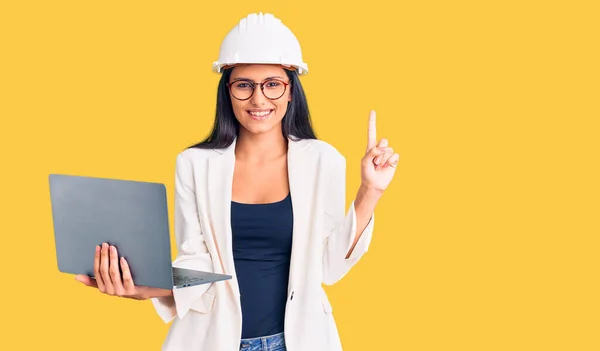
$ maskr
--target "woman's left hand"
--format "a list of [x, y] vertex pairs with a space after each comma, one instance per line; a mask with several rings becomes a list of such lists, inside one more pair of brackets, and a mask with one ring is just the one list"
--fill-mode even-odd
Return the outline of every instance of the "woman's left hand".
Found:
[[369, 120], [368, 135], [368, 140], [366, 153], [361, 162], [361, 176], [362, 186], [366, 188], [381, 192], [386, 190], [394, 176], [399, 159], [399, 154], [395, 153], [392, 147], [389, 146], [387, 139], [383, 138], [377, 144], [376, 131], [376, 115], [374, 111], [371, 111]]

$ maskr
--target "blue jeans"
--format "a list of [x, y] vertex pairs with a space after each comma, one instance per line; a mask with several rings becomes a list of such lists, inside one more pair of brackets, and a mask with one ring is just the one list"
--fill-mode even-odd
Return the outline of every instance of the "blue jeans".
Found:
[[286, 351], [284, 336], [284, 332], [277, 334], [261, 337], [242, 339], [240, 345], [240, 351]]

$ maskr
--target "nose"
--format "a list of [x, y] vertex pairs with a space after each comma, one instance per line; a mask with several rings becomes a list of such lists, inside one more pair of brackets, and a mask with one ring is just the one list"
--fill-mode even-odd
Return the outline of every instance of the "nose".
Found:
[[255, 85], [255, 90], [250, 99], [250, 103], [254, 105], [260, 106], [261, 105], [265, 105], [268, 99], [266, 97], [263, 93], [261, 88], [260, 85]]

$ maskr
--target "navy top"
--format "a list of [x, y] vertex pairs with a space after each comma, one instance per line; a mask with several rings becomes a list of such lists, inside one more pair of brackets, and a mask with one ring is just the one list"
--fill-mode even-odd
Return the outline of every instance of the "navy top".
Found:
[[293, 215], [291, 197], [289, 193], [285, 199], [277, 202], [265, 204], [245, 204], [232, 201], [231, 208], [231, 216], [233, 252], [237, 278], [239, 283], [243, 322], [242, 327], [242, 338], [251, 338], [276, 334], [284, 331], [284, 321], [287, 296], [292, 241]]

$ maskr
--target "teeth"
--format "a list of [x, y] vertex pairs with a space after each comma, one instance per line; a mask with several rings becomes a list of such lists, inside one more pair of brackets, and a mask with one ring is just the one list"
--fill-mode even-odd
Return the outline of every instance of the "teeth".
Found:
[[270, 110], [268, 111], [249, 111], [250, 114], [254, 116], [260, 117], [268, 115], [271, 111]]

